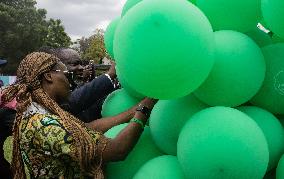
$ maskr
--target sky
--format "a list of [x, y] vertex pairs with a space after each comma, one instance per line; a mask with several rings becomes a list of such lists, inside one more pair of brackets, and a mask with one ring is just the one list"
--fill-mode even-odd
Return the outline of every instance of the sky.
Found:
[[65, 32], [70, 36], [73, 41], [84, 36], [85, 37], [91, 36], [96, 28], [100, 28], [105, 29], [111, 21], [120, 15], [124, 4], [127, 0], [37, 0], [37, 8], [43, 8], [47, 10], [47, 18], [60, 19], [65, 28]]

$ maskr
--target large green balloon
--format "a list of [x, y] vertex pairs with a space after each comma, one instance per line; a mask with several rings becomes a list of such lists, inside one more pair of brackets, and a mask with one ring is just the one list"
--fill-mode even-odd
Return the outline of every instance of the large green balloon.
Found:
[[201, 102], [192, 95], [187, 96], [179, 99], [171, 100], [159, 100], [152, 110], [149, 124], [152, 137], [157, 146], [164, 152], [172, 155], [176, 155], [177, 149], [177, 142], [180, 131], [183, 126], [190, 117], [197, 112], [207, 107], [208, 106]]
[[157, 157], [149, 161], [141, 167], [134, 177], [132, 178], [135, 179], [146, 179], [144, 178], [151, 179], [184, 179], [184, 175], [176, 156], [166, 155], [158, 157]]
[[267, 168], [269, 157], [267, 142], [263, 133], [256, 123], [247, 115], [235, 109], [224, 107], [212, 107], [201, 111], [196, 114], [186, 123], [181, 132], [178, 141], [177, 156], [180, 163], [187, 178], [210, 179], [261, 179], [265, 174]]
[[129, 86], [124, 78], [121, 74], [119, 70], [120, 69], [116, 69], [117, 78], [118, 78], [120, 83], [123, 88], [124, 89], [128, 92], [127, 93], [135, 98], [139, 99], [143, 99], [145, 96], [139, 93], [135, 90]]
[[266, 62], [266, 68], [267, 68], [264, 82], [261, 88], [251, 101], [251, 103], [262, 108], [266, 109], [271, 112], [275, 114], [284, 114], [284, 78], [284, 43], [278, 43], [280, 44], [275, 44], [264, 47], [262, 49]]
[[[129, 154], [125, 160], [120, 162], [114, 162], [107, 164], [106, 171], [106, 178], [111, 179], [132, 179], [135, 174], [139, 169], [142, 166], [148, 161], [151, 159], [161, 155], [163, 155], [155, 145], [151, 137], [149, 127], [146, 126], [138, 142], [134, 148]], [[124, 128], [125, 124], [122, 126], [117, 126], [107, 131], [106, 136], [114, 138], [120, 131]]]
[[104, 41], [105, 47], [108, 53], [112, 58], [113, 59], [114, 59], [113, 48], [113, 41], [116, 28], [120, 20], [120, 17], [119, 17], [115, 19], [108, 25], [108, 26], [105, 32], [104, 37]]
[[123, 7], [121, 15], [122, 18], [126, 13], [126, 12], [138, 3], [142, 1], [143, 0], [127, 0]]
[[261, 0], [261, 8], [263, 16], [264, 19], [268, 26], [268, 28], [280, 37], [284, 38], [284, 1], [282, 0]]
[[252, 106], [241, 106], [243, 107], [238, 107], [237, 109], [245, 113], [253, 119], [258, 125], [262, 130], [266, 138], [268, 144], [269, 154], [269, 158], [268, 171], [276, 167], [280, 158], [284, 152], [284, 131], [282, 126], [278, 119], [272, 114], [269, 112], [260, 108]]
[[254, 29], [250, 31], [245, 33], [247, 35], [251, 38], [257, 43], [259, 47], [261, 47], [272, 44], [272, 40], [270, 36], [268, 34], [256, 27], [255, 29], [254, 27]]
[[253, 29], [256, 25], [261, 16], [261, 5], [260, 0], [196, 0], [197, 5], [206, 15], [209, 19], [212, 25], [214, 30], [236, 30], [242, 32], [246, 32], [251, 29]]
[[130, 95], [124, 89], [120, 89], [113, 92], [109, 95], [108, 96], [104, 102], [102, 108], [102, 113], [101, 111], [102, 117], [105, 117], [114, 116], [127, 110], [140, 102], [140, 99], [135, 98]]
[[117, 64], [117, 68], [121, 73], [129, 86], [143, 95], [160, 99], [170, 99], [185, 96], [197, 88], [207, 77], [214, 63], [213, 54], [214, 40], [213, 32], [210, 24], [206, 17], [197, 7], [185, 0], [145, 0], [134, 6], [121, 20], [116, 31], [114, 41], [114, 53]]
[[276, 171], [276, 179], [283, 179], [284, 177], [284, 156], [283, 154], [278, 164]]
[[215, 32], [215, 41], [216, 45], [215, 54], [215, 64], [209, 76], [203, 84], [195, 91], [195, 95], [202, 101], [212, 106], [226, 106], [230, 107], [237, 106], [246, 102], [254, 96], [260, 88], [264, 79], [265, 73], [265, 61], [261, 51], [257, 44], [247, 36], [241, 33], [234, 31], [225, 30]]

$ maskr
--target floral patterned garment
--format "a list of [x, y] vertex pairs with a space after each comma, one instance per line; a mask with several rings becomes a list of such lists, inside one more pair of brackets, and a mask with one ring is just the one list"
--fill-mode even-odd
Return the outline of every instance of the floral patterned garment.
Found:
[[[51, 114], [38, 104], [33, 102], [32, 104], [25, 113], [21, 124], [20, 135], [20, 148], [24, 162], [28, 168], [31, 178], [80, 178], [79, 162], [72, 149], [74, 147], [73, 143], [73, 139], [70, 133], [61, 125], [59, 117]], [[102, 134], [93, 131], [87, 130], [92, 136], [97, 143]]]

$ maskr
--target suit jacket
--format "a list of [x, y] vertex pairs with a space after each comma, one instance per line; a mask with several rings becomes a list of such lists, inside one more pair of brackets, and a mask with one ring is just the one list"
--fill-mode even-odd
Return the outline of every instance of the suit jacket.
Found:
[[70, 112], [84, 122], [89, 122], [96, 119], [101, 118], [101, 111], [103, 102], [107, 95], [114, 91], [114, 86], [110, 79], [105, 75], [100, 75], [100, 76], [92, 80], [91, 82], [87, 83], [73, 91], [69, 99]]

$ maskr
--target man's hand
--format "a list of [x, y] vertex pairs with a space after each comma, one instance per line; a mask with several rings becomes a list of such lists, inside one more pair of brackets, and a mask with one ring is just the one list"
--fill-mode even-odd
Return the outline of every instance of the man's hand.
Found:
[[87, 81], [93, 80], [91, 78], [93, 74], [93, 69], [91, 65], [86, 65], [84, 68], [82, 76], [84, 82], [89, 82]]
[[145, 106], [151, 110], [152, 110], [154, 106], [157, 102], [159, 100], [147, 97], [143, 99], [139, 104], [140, 105]]
[[117, 76], [116, 73], [115, 64], [116, 66], [115, 62], [112, 61], [111, 64], [111, 66], [107, 73], [110, 77], [113, 81], [116, 77]]

